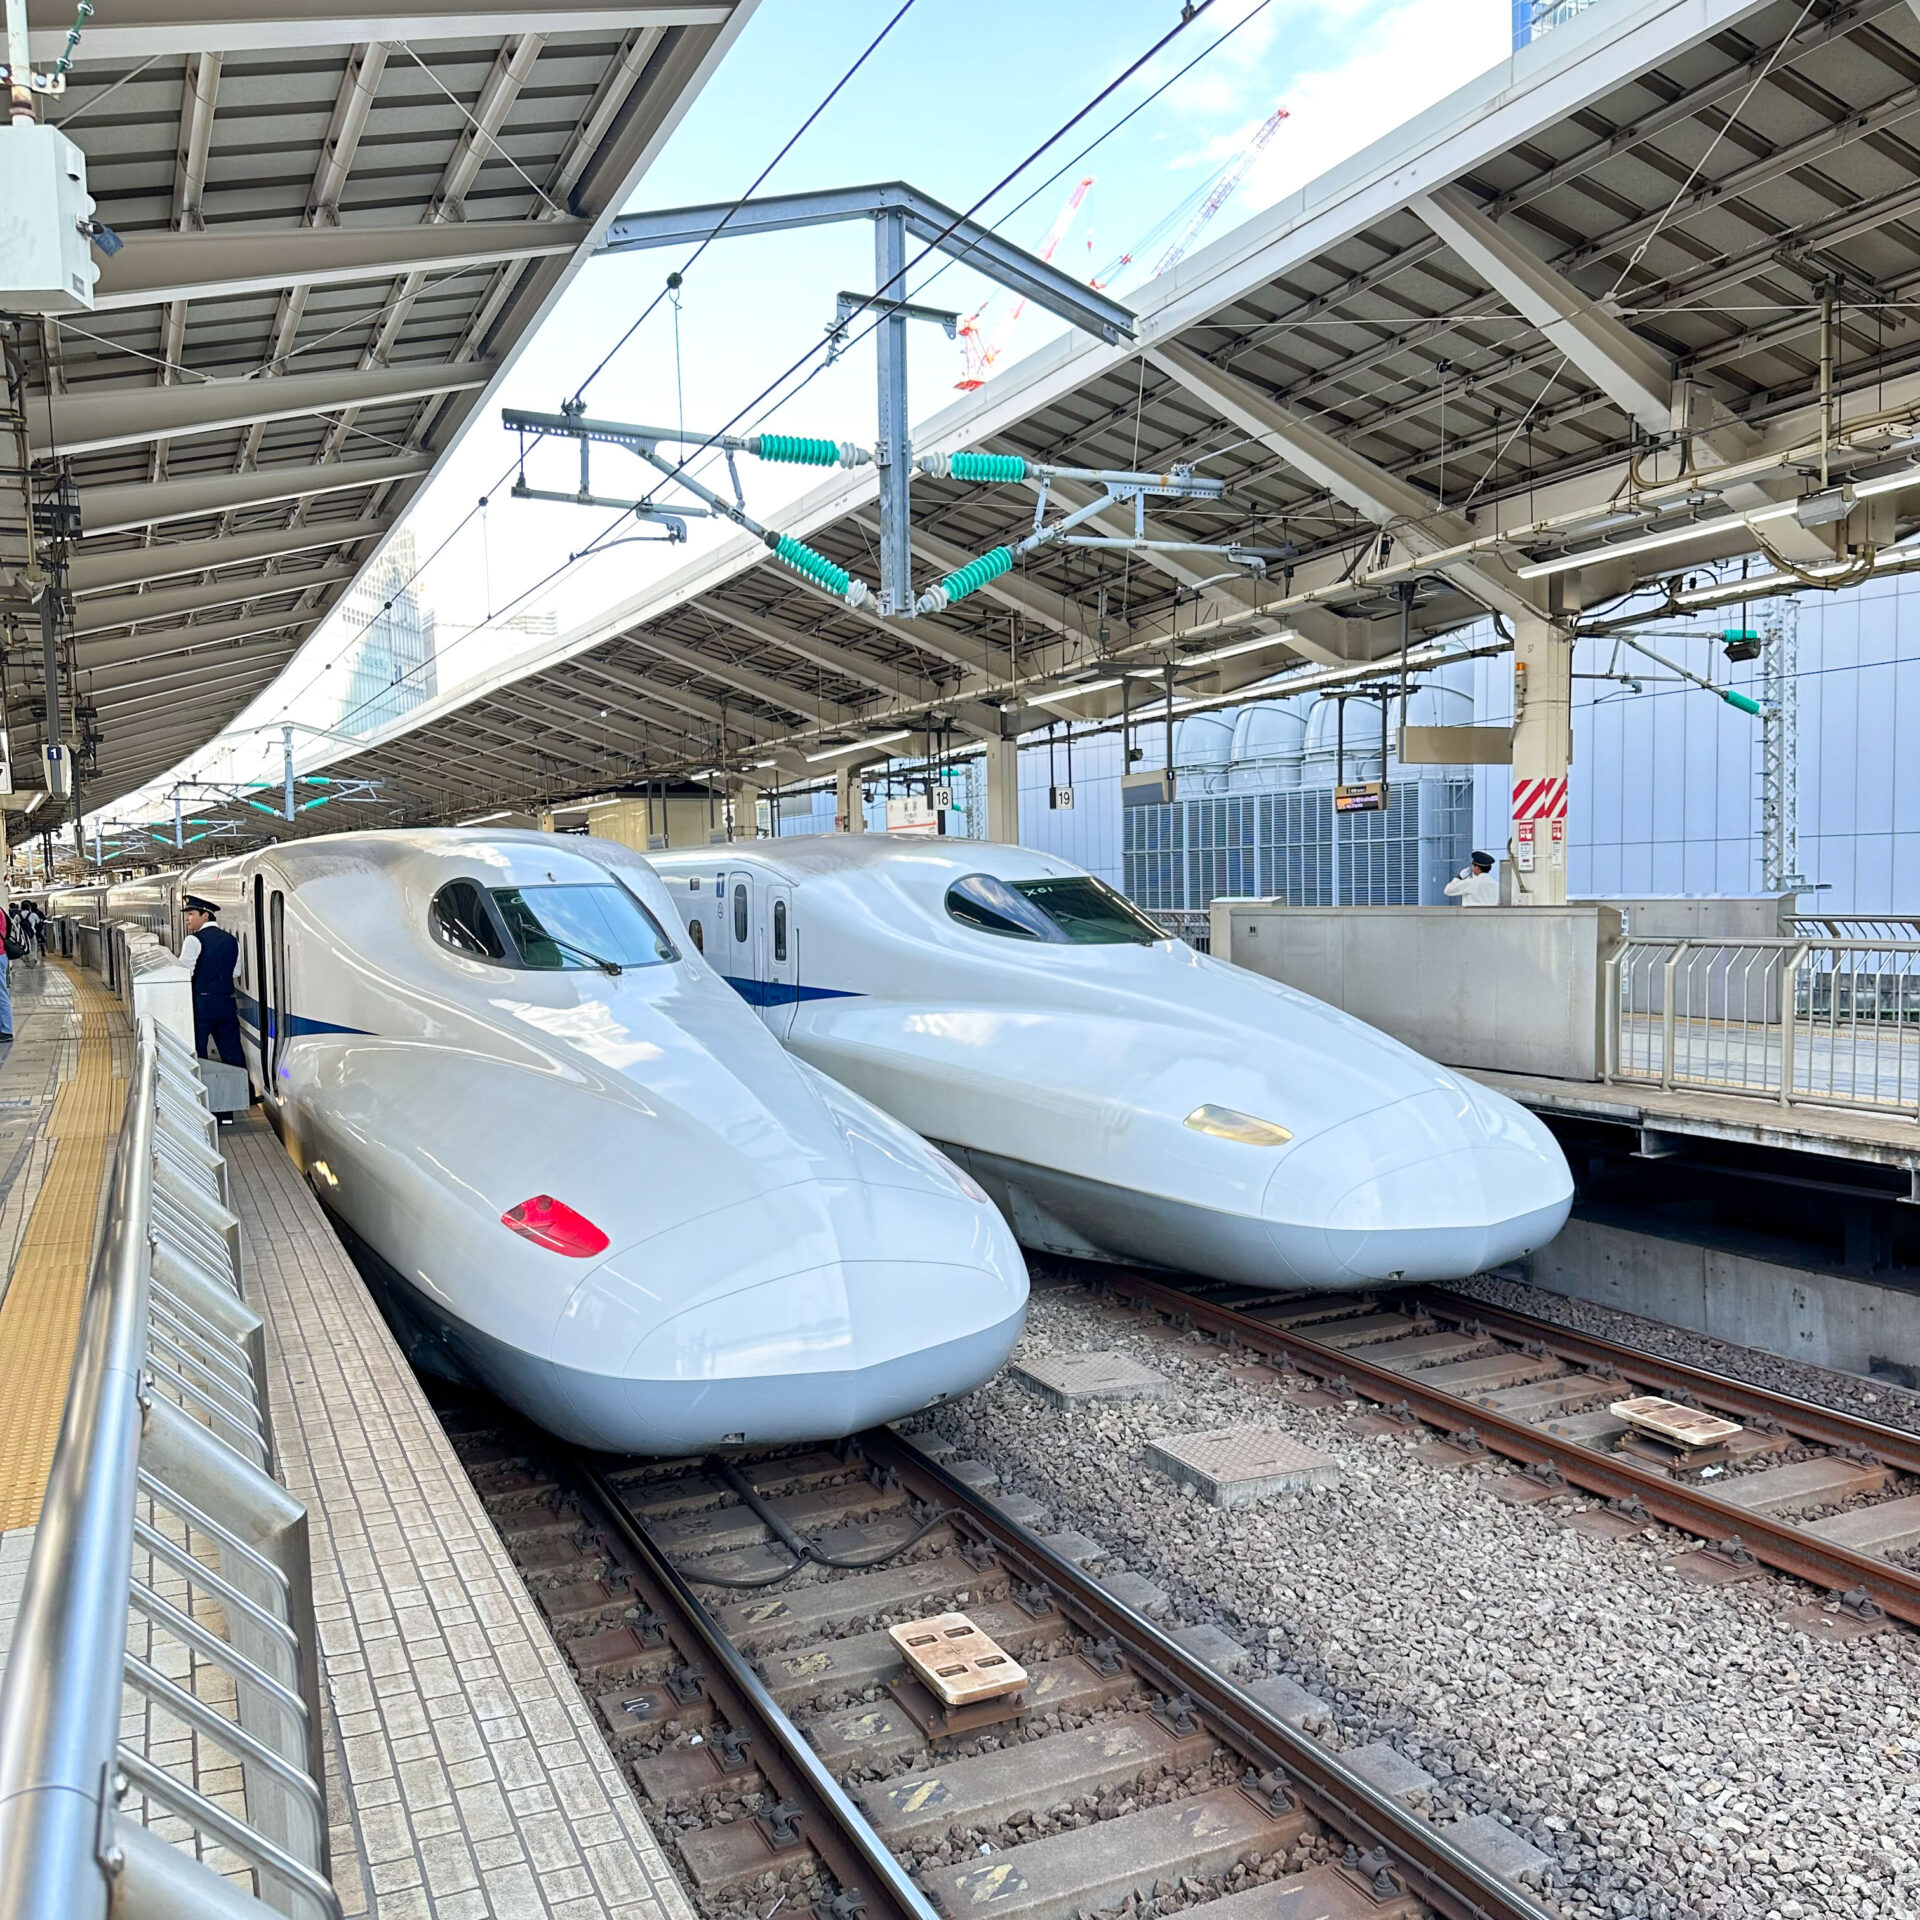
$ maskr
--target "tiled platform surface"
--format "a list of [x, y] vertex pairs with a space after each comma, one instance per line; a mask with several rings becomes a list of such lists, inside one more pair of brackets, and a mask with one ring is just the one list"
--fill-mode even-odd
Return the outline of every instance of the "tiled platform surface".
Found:
[[[11, 963], [9, 973], [16, 1041], [0, 1050], [0, 1303], [4, 1303], [29, 1216], [44, 1182], [55, 1146], [45, 1127], [61, 1084], [72, 1077], [78, 1063], [80, 1021], [69, 979], [55, 967]], [[29, 1524], [0, 1533], [0, 1667], [4, 1661], [35, 1529]]]
[[308, 1505], [329, 1725], [329, 1790], [335, 1869], [346, 1913], [389, 1919], [692, 1920], [692, 1911], [483, 1509], [355, 1271], [272, 1132], [255, 1117], [222, 1134], [243, 1233], [249, 1299], [268, 1319], [272, 1406], [281, 1479]]

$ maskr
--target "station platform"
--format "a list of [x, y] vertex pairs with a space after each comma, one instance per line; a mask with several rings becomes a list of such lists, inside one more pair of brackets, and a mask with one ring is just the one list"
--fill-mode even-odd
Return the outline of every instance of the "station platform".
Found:
[[1909, 1198], [1920, 1202], [1920, 1128], [1913, 1113], [1783, 1103], [1767, 1096], [1681, 1087], [1667, 1089], [1625, 1082], [1578, 1081], [1469, 1068], [1460, 1071], [1540, 1114], [1592, 1120], [1641, 1130], [1644, 1151], [1657, 1156], [1662, 1136], [1682, 1136], [1899, 1169], [1910, 1177]]
[[[220, 1130], [230, 1208], [239, 1217], [245, 1299], [263, 1317], [276, 1478], [308, 1509], [332, 1878], [345, 1916], [395, 1920], [693, 1920], [686, 1898], [493, 1526], [344, 1250], [274, 1133], [257, 1114]], [[135, 1042], [119, 1002], [82, 969], [15, 969], [16, 1043], [0, 1063], [0, 1245], [6, 1256], [0, 1319], [0, 1662], [3, 1666], [56, 1440]], [[213, 1799], [239, 1801], [239, 1784], [206, 1771], [196, 1745], [129, 1690], [120, 1735]], [[132, 1619], [128, 1648], [150, 1658], [150, 1628]], [[183, 1683], [206, 1698], [200, 1665], [181, 1665]]]

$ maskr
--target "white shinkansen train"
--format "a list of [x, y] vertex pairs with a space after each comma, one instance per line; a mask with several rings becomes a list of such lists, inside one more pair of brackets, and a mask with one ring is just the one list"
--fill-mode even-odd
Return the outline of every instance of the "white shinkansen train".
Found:
[[215, 902], [242, 949], [241, 1010], [250, 1070], [293, 1157], [354, 1240], [416, 1362], [477, 1380], [563, 1438], [611, 1451], [660, 1453], [839, 1436], [971, 1389], [1001, 1365], [1023, 1325], [1028, 1281], [1018, 1247], [984, 1192], [903, 1126], [786, 1053], [683, 938], [664, 888], [641, 857], [611, 843], [531, 833], [425, 831], [316, 838], [117, 890], [109, 910], [162, 931], [187, 890]]
[[758, 841], [651, 857], [691, 938], [789, 1048], [935, 1142], [992, 1193], [1027, 1247], [1088, 1257], [1139, 1260], [1242, 1283], [1334, 1289], [1465, 1276], [1537, 1248], [1557, 1234], [1569, 1211], [1573, 1182], [1556, 1141], [1520, 1106], [1303, 993], [1189, 950], [1104, 884], [1060, 859], [1022, 848], [948, 839], [848, 834]]

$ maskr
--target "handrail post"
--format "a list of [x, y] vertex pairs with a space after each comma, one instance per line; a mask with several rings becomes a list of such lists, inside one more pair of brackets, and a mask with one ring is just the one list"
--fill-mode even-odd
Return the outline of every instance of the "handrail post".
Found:
[[1676, 1056], [1675, 1007], [1676, 973], [1679, 961], [1690, 949], [1692, 942], [1684, 939], [1677, 944], [1665, 963], [1663, 970], [1662, 1056], [1661, 1086], [1664, 1091], [1672, 1088]]
[[156, 1102], [153, 1050], [143, 1046], [115, 1159], [109, 1229], [89, 1278], [60, 1434], [0, 1692], [0, 1920], [105, 1920], [111, 1885], [97, 1850], [118, 1740], [142, 1409], [140, 1375], [145, 1343], [150, 1250], [147, 1235], [152, 1168], [151, 1135]]
[[1803, 941], [1786, 961], [1780, 985], [1782, 999], [1781, 1008], [1782, 1058], [1779, 1104], [1783, 1107], [1791, 1106], [1797, 1035], [1797, 980], [1799, 967], [1809, 954], [1811, 943]]
[[1605, 1008], [1603, 1021], [1602, 1082], [1610, 1085], [1617, 1076], [1620, 1048], [1620, 998], [1623, 963], [1629, 948], [1623, 939], [1606, 961], [1603, 989]]

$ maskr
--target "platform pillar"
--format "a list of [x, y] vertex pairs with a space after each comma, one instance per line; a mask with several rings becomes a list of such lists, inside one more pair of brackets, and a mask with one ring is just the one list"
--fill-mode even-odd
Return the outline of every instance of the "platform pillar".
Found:
[[866, 827], [860, 769], [856, 766], [844, 766], [836, 772], [835, 831], [863, 833]]
[[1508, 859], [1511, 870], [1510, 900], [1523, 906], [1557, 906], [1567, 904], [1568, 787], [1572, 747], [1571, 729], [1573, 641], [1563, 629], [1545, 615], [1520, 615], [1515, 618], [1514, 695]]
[[989, 741], [986, 745], [988, 838], [995, 843], [1018, 844], [1020, 837], [1018, 770], [1018, 739]]

